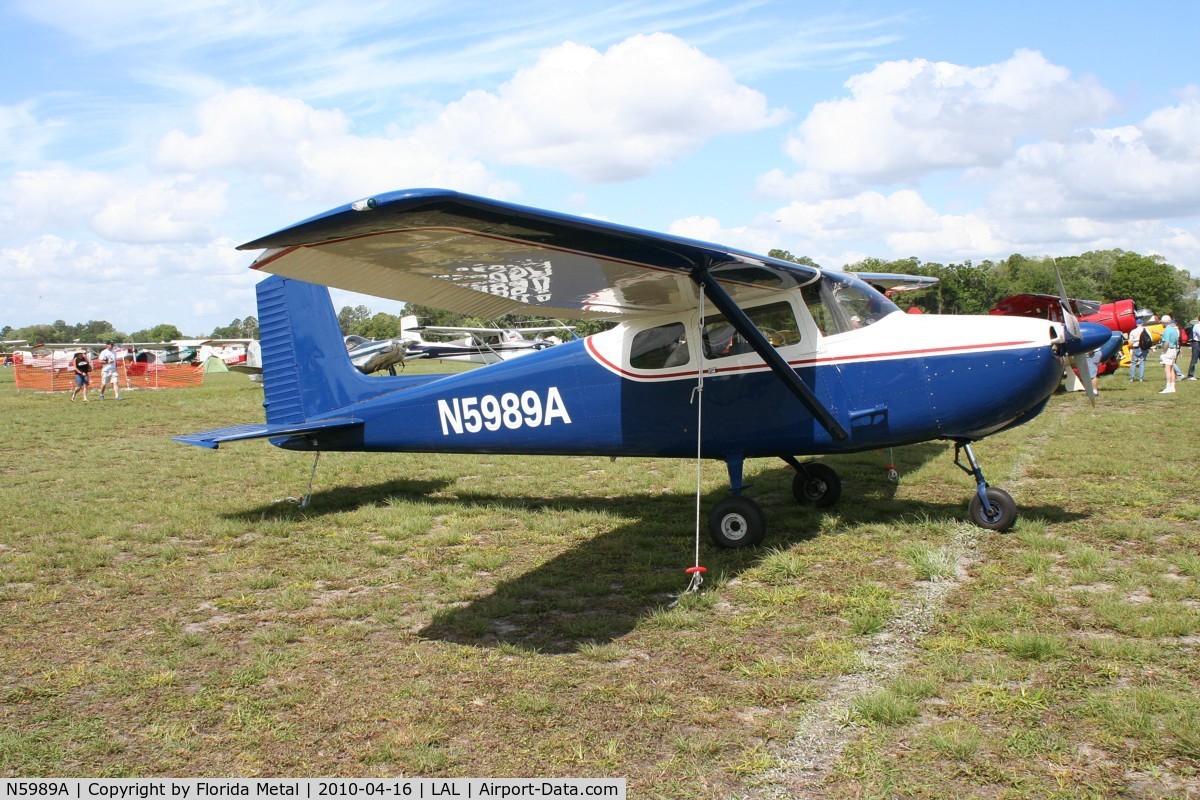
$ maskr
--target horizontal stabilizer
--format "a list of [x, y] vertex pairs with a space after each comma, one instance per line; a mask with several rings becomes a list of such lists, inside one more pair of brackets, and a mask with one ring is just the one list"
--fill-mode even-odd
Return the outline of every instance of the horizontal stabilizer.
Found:
[[349, 417], [344, 417], [302, 422], [275, 424], [245, 424], [175, 437], [174, 441], [212, 449], [216, 449], [221, 444], [229, 442], [253, 439], [309, 434], [318, 432], [350, 428], [363, 425], [363, 420]]

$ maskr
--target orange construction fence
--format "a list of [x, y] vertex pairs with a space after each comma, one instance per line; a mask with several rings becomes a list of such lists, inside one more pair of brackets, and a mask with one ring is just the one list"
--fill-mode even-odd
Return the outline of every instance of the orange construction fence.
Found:
[[[146, 363], [121, 360], [118, 366], [120, 388], [159, 389], [197, 387], [202, 384], [205, 372], [203, 365]], [[74, 388], [73, 372], [68, 365], [40, 366], [22, 364], [14, 364], [16, 388], [50, 392], [68, 391]], [[98, 390], [100, 386], [101, 364], [98, 359], [93, 361], [89, 389]]]

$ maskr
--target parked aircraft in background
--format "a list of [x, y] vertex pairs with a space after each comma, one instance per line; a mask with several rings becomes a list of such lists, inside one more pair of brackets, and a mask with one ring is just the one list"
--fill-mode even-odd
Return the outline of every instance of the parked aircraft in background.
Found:
[[15, 362], [16, 351], [27, 344], [27, 340], [23, 339], [17, 339], [13, 340], [0, 340], [0, 356], [5, 367], [12, 366]]
[[[504, 329], [449, 326], [419, 326], [414, 315], [401, 318], [401, 337], [375, 340], [353, 335], [344, 337], [351, 361], [364, 374], [386, 371], [392, 375], [408, 361], [419, 359], [489, 364], [534, 352], [559, 343], [558, 336], [545, 336], [549, 332], [566, 332], [569, 337], [572, 327], [564, 325]], [[452, 337], [449, 341], [430, 341], [423, 334]], [[526, 333], [535, 333], [535, 339], [526, 338]]]
[[394, 376], [396, 366], [402, 366], [409, 357], [409, 346], [416, 340], [408, 337], [377, 340], [355, 335], [344, 336], [344, 341], [351, 363], [361, 372], [368, 375], [380, 371], [386, 370]]
[[[743, 464], [748, 458], [779, 457], [794, 469], [793, 493], [796, 501], [829, 505], [841, 494], [840, 478], [829, 466], [796, 458], [945, 439], [955, 443], [955, 463], [976, 481], [967, 510], [973, 523], [1006, 531], [1016, 519], [1016, 505], [1007, 492], [987, 484], [972, 444], [1037, 416], [1061, 381], [1064, 355], [1077, 358], [1109, 338], [1107, 327], [1078, 321], [1063, 293], [1060, 322], [999, 316], [906, 315], [881, 293], [852, 275], [745, 253], [720, 246], [441, 190], [419, 189], [357, 201], [242, 246], [262, 251], [253, 268], [276, 273], [257, 286], [267, 421], [176, 437], [181, 442], [207, 447], [261, 437], [287, 449], [639, 456], [721, 459], [727, 466], [731, 492], [709, 513], [709, 535], [720, 546], [745, 547], [763, 540], [768, 522], [760, 506], [744, 493]], [[424, 304], [489, 319], [513, 313], [616, 320], [611, 330], [464, 373], [367, 378], [350, 365], [327, 290], [318, 284]]]
[[[1100, 375], [1116, 371], [1121, 358], [1126, 336], [1135, 326], [1139, 315], [1134, 309], [1134, 301], [1129, 299], [1105, 303], [1075, 299], [1070, 299], [1070, 307], [1079, 320], [1103, 325], [1111, 331], [1109, 339], [1100, 345], [1101, 354]], [[1025, 316], [1053, 320], [1062, 320], [1059, 313], [1060, 299], [1052, 295], [1038, 294], [1021, 294], [1004, 299], [995, 305], [988, 313], [1012, 316]]]
[[[415, 338], [408, 348], [409, 358], [424, 358], [434, 360], [492, 364], [548, 348], [563, 341], [557, 334], [565, 334], [568, 339], [574, 338], [573, 327], [562, 324], [550, 326], [540, 326], [513, 328], [487, 328], [444, 326], [415, 326], [404, 329], [404, 335]], [[449, 341], [430, 341], [424, 334], [451, 337]]]
[[246, 362], [248, 357], [250, 344], [257, 340], [249, 338], [210, 338], [208, 339], [194, 340], [197, 350], [196, 359], [197, 363], [204, 363], [211, 357], [219, 358], [228, 368]]
[[243, 362], [228, 365], [229, 370], [249, 375], [252, 381], [261, 382], [262, 366], [262, 354], [261, 345], [258, 340], [250, 340], [246, 346], [246, 356]]
[[[1094, 322], [1103, 325], [1111, 331], [1127, 333], [1135, 327], [1138, 314], [1134, 309], [1134, 301], [1129, 299], [1105, 303], [1071, 298], [1069, 302], [1071, 310], [1080, 321]], [[988, 312], [993, 315], [1024, 316], [1045, 319], [1059, 319], [1060, 298], [1047, 294], [1020, 294], [1001, 300]]]

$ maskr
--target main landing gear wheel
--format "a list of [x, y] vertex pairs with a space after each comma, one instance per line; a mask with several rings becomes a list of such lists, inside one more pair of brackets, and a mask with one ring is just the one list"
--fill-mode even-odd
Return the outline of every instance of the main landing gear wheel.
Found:
[[824, 464], [817, 462], [805, 464], [796, 473], [793, 480], [792, 490], [795, 501], [802, 505], [812, 504], [819, 508], [829, 507], [836, 503], [841, 493], [841, 481], [836, 471]]
[[715, 505], [709, 517], [708, 529], [710, 537], [717, 546], [725, 548], [740, 548], [751, 547], [761, 542], [766, 535], [766, 522], [764, 513], [757, 503], [743, 496], [734, 495], [724, 498]]
[[1015, 502], [1011, 496], [1004, 490], [989, 486], [985, 491], [988, 499], [988, 507], [984, 508], [984, 504], [978, 493], [972, 496], [969, 506], [969, 514], [972, 523], [979, 527], [1000, 532], [1007, 532], [1016, 521], [1017, 513]]

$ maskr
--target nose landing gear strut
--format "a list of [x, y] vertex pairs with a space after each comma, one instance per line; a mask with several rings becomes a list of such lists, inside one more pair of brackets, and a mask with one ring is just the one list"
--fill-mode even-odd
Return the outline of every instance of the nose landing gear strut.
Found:
[[[972, 496], [969, 506], [969, 515], [972, 523], [979, 527], [1000, 532], [1007, 532], [1016, 521], [1017, 515], [1015, 502], [1009, 494], [1004, 490], [989, 486], [975, 457], [970, 442], [960, 440], [955, 442], [955, 451], [954, 464], [974, 478], [977, 484], [976, 494]], [[962, 464], [959, 457], [965, 451], [969, 466]]]

